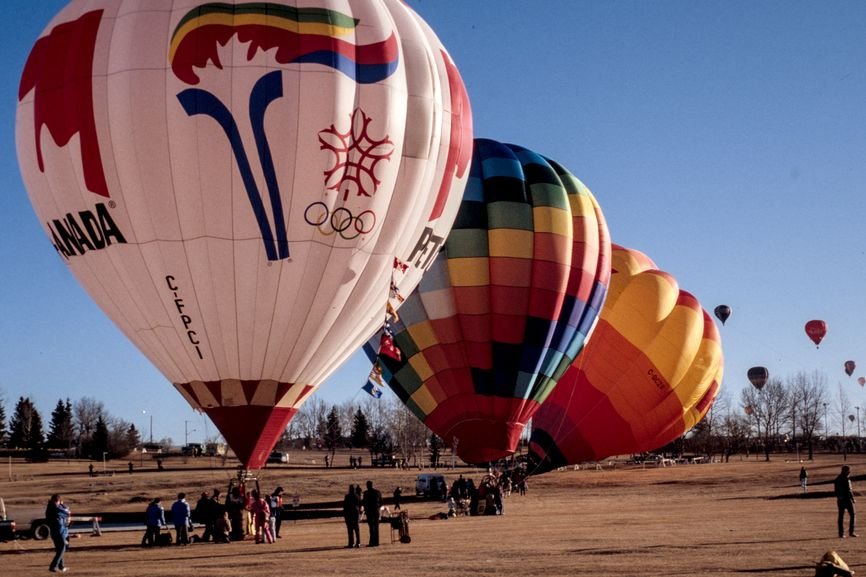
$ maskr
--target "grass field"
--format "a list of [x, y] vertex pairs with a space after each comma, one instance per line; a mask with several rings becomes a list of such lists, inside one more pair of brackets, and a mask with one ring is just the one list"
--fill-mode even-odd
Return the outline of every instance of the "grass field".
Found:
[[[117, 532], [74, 538], [66, 558], [70, 574], [119, 577], [196, 575], [216, 577], [252, 574], [314, 576], [337, 575], [395, 577], [417, 575], [445, 577], [473, 575], [532, 576], [617, 575], [814, 576], [814, 563], [827, 550], [836, 550], [852, 568], [861, 572], [866, 564], [866, 514], [862, 519], [863, 538], [836, 538], [836, 508], [830, 483], [843, 463], [842, 456], [821, 456], [805, 464], [810, 475], [809, 493], [802, 496], [798, 483], [799, 463], [776, 455], [769, 463], [756, 459], [661, 468], [619, 465], [615, 468], [558, 471], [530, 479], [528, 495], [507, 497], [504, 516], [429, 520], [430, 516], [447, 508], [440, 502], [409, 503], [411, 544], [390, 543], [388, 527], [382, 526], [383, 547], [344, 550], [346, 535], [341, 519], [290, 522], [282, 527], [283, 538], [273, 545], [242, 542], [220, 545], [200, 543], [184, 547], [141, 549], [141, 532]], [[224, 491], [234, 470], [201, 458], [195, 462], [166, 464], [170, 469], [159, 473], [148, 463], [131, 475], [125, 472], [126, 462], [116, 463], [117, 475], [90, 478], [83, 463], [11, 464], [11, 476], [3, 470], [0, 491], [11, 518], [40, 513], [50, 493], [60, 492], [75, 513], [102, 511], [143, 511], [149, 497], [160, 495], [167, 510], [178, 490], [187, 492], [193, 505], [200, 491], [217, 487]], [[260, 476], [262, 489], [269, 491], [279, 484], [306, 503], [340, 500], [348, 485], [372, 479], [387, 497], [398, 484], [410, 495], [418, 470], [320, 468], [307, 456], [307, 463], [263, 470]], [[45, 574], [52, 554], [50, 541], [23, 540], [0, 544], [2, 574], [18, 577]], [[866, 492], [866, 456], [849, 455], [854, 489]], [[444, 470], [449, 482], [459, 473], [480, 480], [482, 470]], [[367, 529], [362, 524], [361, 539], [366, 543]]]

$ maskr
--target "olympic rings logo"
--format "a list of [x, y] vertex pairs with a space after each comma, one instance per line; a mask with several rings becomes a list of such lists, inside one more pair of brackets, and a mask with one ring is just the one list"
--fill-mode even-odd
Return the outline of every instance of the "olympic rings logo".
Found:
[[328, 236], [336, 233], [346, 240], [353, 240], [362, 234], [366, 234], [372, 231], [376, 223], [376, 214], [370, 210], [365, 210], [357, 215], [353, 215], [351, 211], [344, 207], [339, 207], [331, 211], [325, 203], [318, 201], [311, 204], [306, 208], [304, 216], [306, 222], [310, 225], [315, 227], [324, 235]]

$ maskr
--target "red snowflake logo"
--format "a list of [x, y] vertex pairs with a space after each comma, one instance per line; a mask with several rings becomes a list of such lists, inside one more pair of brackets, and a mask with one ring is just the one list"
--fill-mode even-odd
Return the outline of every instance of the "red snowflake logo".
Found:
[[351, 114], [351, 125], [346, 132], [340, 132], [334, 124], [319, 132], [320, 149], [333, 151], [333, 166], [324, 172], [326, 189], [342, 192], [344, 202], [352, 192], [358, 196], [371, 196], [375, 194], [380, 183], [375, 174], [377, 164], [383, 160], [389, 160], [394, 150], [394, 144], [387, 135], [379, 140], [373, 140], [368, 131], [371, 120], [359, 107]]

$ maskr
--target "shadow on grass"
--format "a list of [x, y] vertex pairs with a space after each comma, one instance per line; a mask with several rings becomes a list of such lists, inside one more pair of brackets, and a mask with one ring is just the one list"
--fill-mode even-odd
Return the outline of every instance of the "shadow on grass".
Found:
[[[187, 561], [191, 558], [190, 551], [201, 552], [202, 546], [187, 547], [174, 545], [166, 547], [149, 548], [131, 544], [102, 545], [95, 544], [93, 545], [77, 545], [67, 550], [67, 555], [73, 555], [77, 553], [96, 551], [102, 552], [117, 551], [132, 551], [139, 550], [157, 555], [161, 562], [174, 560]], [[206, 558], [236, 557], [243, 556], [258, 556], [262, 554], [262, 548], [253, 547], [254, 543], [249, 541], [249, 550], [241, 550], [236, 546], [212, 544], [205, 545], [205, 547], [214, 549], [214, 554], [207, 554]], [[312, 547], [289, 549], [280, 549], [280, 553], [307, 553], [346, 550], [345, 546], [318, 546]], [[48, 555], [53, 554], [53, 548], [48, 547], [35, 549], [18, 549], [7, 551], [0, 551], [0, 557], [13, 555], [30, 554]], [[236, 543], [242, 547], [246, 547], [247, 543]], [[125, 559], [124, 564], [129, 562]], [[360, 547], [364, 549], [368, 547]]]

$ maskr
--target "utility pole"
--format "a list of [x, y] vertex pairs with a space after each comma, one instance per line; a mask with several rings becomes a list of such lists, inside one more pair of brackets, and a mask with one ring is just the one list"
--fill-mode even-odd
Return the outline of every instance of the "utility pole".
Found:
[[829, 438], [829, 424], [827, 414], [827, 408], [828, 404], [825, 402], [823, 404], [825, 416], [824, 422], [825, 426], [825, 436], [828, 440]]

